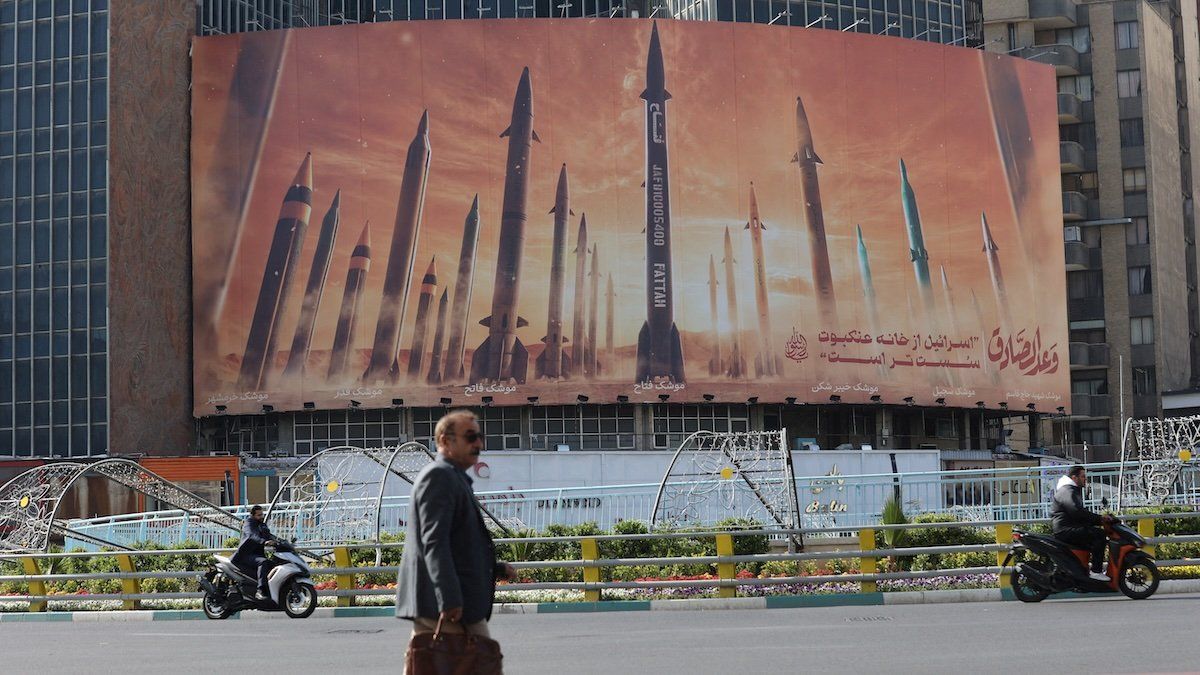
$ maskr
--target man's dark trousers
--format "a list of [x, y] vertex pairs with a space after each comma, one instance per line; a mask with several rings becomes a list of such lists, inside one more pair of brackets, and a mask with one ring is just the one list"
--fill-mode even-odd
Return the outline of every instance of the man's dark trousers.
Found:
[[1089, 550], [1091, 555], [1091, 571], [1096, 572], [1102, 572], [1104, 555], [1107, 538], [1103, 531], [1094, 527], [1073, 527], [1063, 529], [1053, 534], [1056, 538], [1072, 546]]

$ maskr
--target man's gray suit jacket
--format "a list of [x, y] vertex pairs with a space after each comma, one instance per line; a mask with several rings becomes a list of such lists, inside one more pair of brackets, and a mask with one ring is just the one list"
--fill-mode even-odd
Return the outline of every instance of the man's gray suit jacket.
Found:
[[436, 620], [441, 611], [456, 607], [463, 607], [463, 624], [473, 623], [490, 618], [498, 574], [493, 542], [482, 518], [467, 474], [439, 454], [437, 459], [423, 468], [414, 482], [410, 500], [408, 526], [397, 583], [396, 617], [410, 619], [420, 617]]

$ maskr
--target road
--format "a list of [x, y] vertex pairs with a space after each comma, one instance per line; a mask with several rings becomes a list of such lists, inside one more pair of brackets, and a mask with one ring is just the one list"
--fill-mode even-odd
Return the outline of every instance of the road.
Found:
[[[564, 673], [730, 673], [737, 674], [789, 672], [997, 673], [1030, 672], [1083, 673], [1177, 672], [1200, 669], [1200, 655], [1193, 633], [1200, 595], [1165, 595], [1139, 602], [1118, 598], [1048, 601], [1036, 606], [1010, 602], [759, 610], [620, 612], [586, 614], [501, 615], [493, 618], [492, 631], [504, 648], [509, 675]], [[55, 623], [7, 623], [0, 626], [0, 673], [214, 673], [244, 667], [253, 672], [308, 673], [399, 673], [409, 625], [390, 618], [302, 620]]]

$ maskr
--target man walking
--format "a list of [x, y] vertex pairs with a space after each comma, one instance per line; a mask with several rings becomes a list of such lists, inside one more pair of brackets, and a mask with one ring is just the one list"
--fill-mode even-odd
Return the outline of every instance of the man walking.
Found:
[[468, 410], [452, 411], [440, 419], [435, 428], [438, 457], [420, 471], [413, 485], [410, 502], [408, 527], [397, 584], [396, 616], [414, 621], [414, 634], [435, 631], [439, 618], [443, 620], [442, 632], [467, 633], [489, 637], [488, 623], [492, 610], [496, 579], [515, 579], [515, 570], [506, 563], [497, 563], [493, 543], [476, 502], [467, 470], [478, 461], [483, 442], [476, 416]]

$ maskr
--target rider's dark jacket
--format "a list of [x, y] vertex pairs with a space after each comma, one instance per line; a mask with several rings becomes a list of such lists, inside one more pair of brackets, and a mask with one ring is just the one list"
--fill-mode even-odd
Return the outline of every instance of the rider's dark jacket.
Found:
[[1052, 529], [1055, 534], [1063, 531], [1081, 527], [1098, 526], [1103, 522], [1101, 516], [1087, 509], [1084, 505], [1082, 494], [1082, 488], [1073, 482], [1065, 482], [1055, 492], [1051, 512]]
[[264, 543], [275, 538], [265, 523], [256, 520], [249, 515], [243, 522], [242, 539], [231, 560], [235, 566], [250, 569], [254, 568], [257, 560], [265, 557]]

